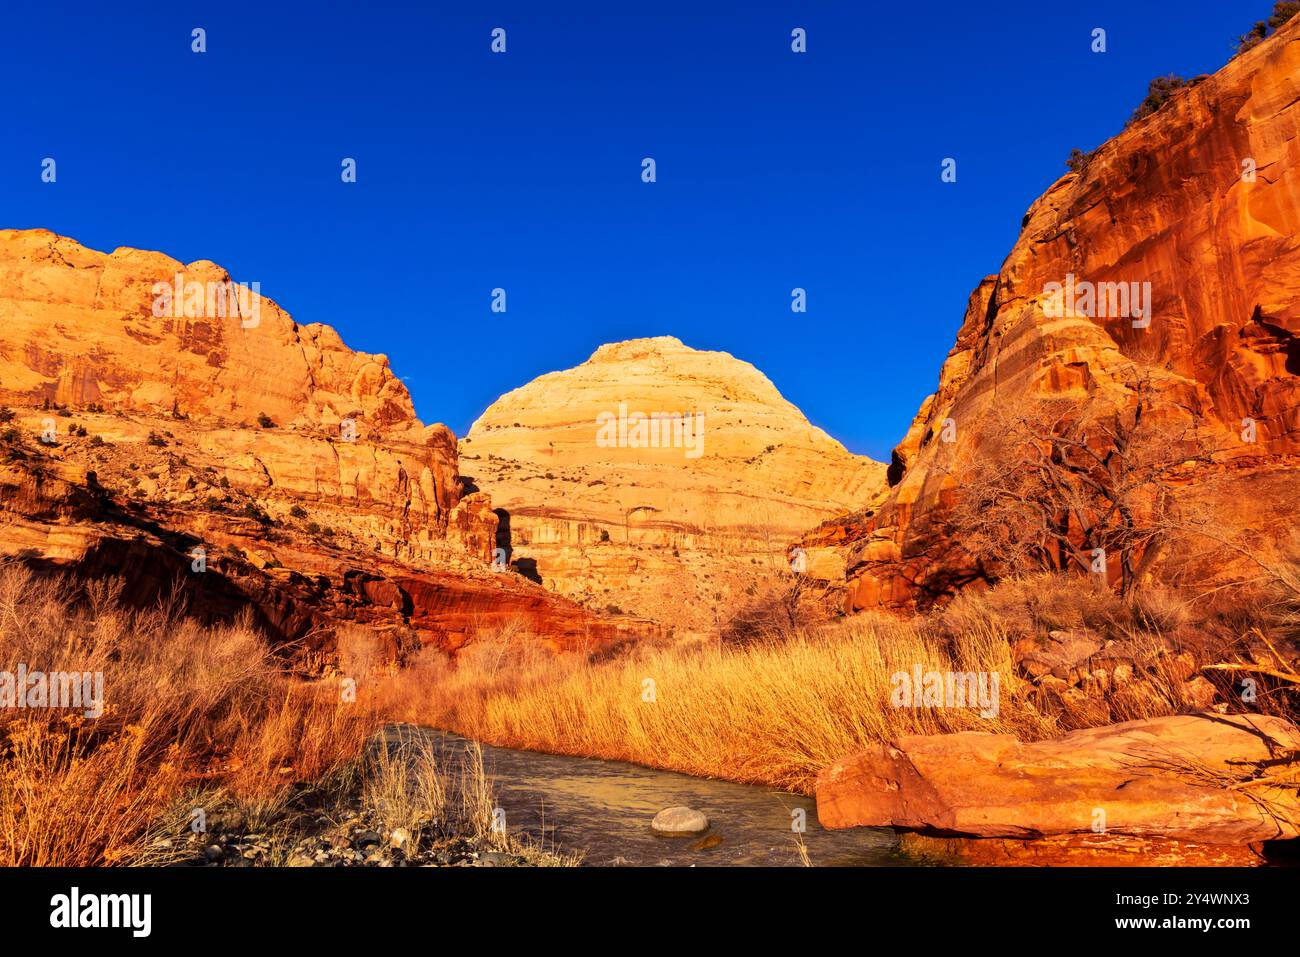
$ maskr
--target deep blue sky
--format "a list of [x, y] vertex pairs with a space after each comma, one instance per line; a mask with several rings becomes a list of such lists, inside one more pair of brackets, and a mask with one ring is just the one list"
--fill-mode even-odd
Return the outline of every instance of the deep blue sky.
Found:
[[[807, 415], [854, 450], [885, 459], [936, 380], [972, 287], [1009, 253], [1026, 206], [1061, 173], [1071, 147], [1092, 148], [1119, 130], [1155, 74], [1212, 72], [1230, 57], [1231, 39], [1268, 14], [1272, 0], [1054, 3], [1008, 0], [961, 3], [760, 2], [336, 3], [67, 3], [8, 0], [0, 17], [0, 61], [5, 65], [0, 157], [0, 226], [49, 228], [103, 251], [126, 245], [222, 263], [238, 281], [255, 281], [299, 321], [331, 323], [353, 348], [388, 354], [426, 421], [444, 421], [460, 435], [496, 396], [544, 372], [580, 363], [602, 342], [665, 333], [754, 362]], [[341, 158], [358, 159], [358, 184], [340, 182]], [[808, 313], [790, 312], [790, 289], [808, 289]], [[507, 29], [508, 53], [490, 54], [490, 30]], [[508, 313], [489, 312], [491, 288], [507, 289]], [[958, 159], [958, 183], [940, 183], [940, 161]], [[40, 160], [57, 159], [58, 183], [40, 183]], [[640, 182], [642, 157], [657, 159], [658, 183]], [[808, 30], [808, 53], [791, 53], [790, 30]], [[1091, 29], [1108, 30], [1108, 53], [1091, 53]], [[190, 30], [207, 29], [208, 53], [192, 54]]]

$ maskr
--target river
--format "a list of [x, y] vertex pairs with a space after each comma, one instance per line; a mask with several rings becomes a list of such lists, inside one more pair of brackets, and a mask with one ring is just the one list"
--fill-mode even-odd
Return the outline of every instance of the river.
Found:
[[[931, 863], [910, 858], [899, 850], [897, 836], [890, 830], [862, 828], [828, 832], [818, 824], [813, 799], [773, 788], [702, 778], [622, 762], [541, 753], [482, 745], [483, 759], [499, 807], [504, 810], [508, 830], [524, 832], [551, 850], [582, 853], [585, 865], [692, 866], [801, 866], [800, 839], [813, 866], [914, 866]], [[703, 812], [712, 824], [704, 838], [664, 838], [651, 831], [650, 822], [658, 810], [682, 804]], [[436, 744], [445, 767], [457, 762], [468, 740], [446, 732], [419, 729]]]

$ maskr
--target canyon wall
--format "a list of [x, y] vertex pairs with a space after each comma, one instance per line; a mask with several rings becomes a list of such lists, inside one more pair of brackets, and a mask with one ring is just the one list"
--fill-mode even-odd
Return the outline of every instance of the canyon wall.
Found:
[[[810, 553], [835, 552], [846, 560], [847, 609], [922, 606], [947, 596], [982, 572], [945, 523], [969, 473], [969, 464], [999, 427], [998, 410], [1028, 397], [1134, 406], [1134, 382], [1148, 382], [1157, 398], [1153, 413], [1173, 429], [1194, 428], [1215, 450], [1213, 463], [1189, 463], [1180, 483], [1191, 497], [1216, 482], [1210, 503], [1228, 525], [1285, 528], [1300, 487], [1300, 87], [1300, 21], [1298, 17], [1263, 43], [1176, 94], [1157, 111], [1098, 148], [1081, 170], [1061, 177], [1027, 211], [1019, 239], [998, 274], [985, 278], [972, 293], [954, 347], [941, 368], [938, 391], [924, 402], [890, 463], [888, 496], [818, 527], [801, 542]], [[1150, 283], [1149, 322], [1115, 308], [1119, 299], [1063, 311], [1053, 283]]]
[[[515, 574], [491, 568], [499, 520], [485, 494], [465, 494], [459, 474], [456, 437], [443, 425], [424, 426], [385, 357], [352, 352], [327, 325], [300, 325], [269, 299], [227, 287], [228, 273], [208, 261], [185, 265], [158, 253], [123, 248], [106, 255], [44, 230], [0, 232], [0, 403], [6, 408], [0, 443], [0, 554], [87, 577], [119, 576], [141, 604], [180, 583], [198, 609], [228, 615], [251, 603], [269, 636], [333, 656], [341, 630], [371, 638], [388, 661], [424, 643], [453, 648], [516, 617], [553, 645], [596, 645], [619, 639], [621, 629]], [[169, 285], [183, 292], [169, 304], [159, 298]]]

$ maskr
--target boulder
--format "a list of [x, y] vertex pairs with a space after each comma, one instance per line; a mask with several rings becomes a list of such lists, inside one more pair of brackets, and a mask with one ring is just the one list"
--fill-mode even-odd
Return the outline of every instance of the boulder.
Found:
[[1032, 840], [1017, 840], [932, 837], [908, 832], [900, 837], [900, 850], [911, 857], [940, 864], [959, 863], [972, 866], [1023, 866], [1160, 867], [1164, 866], [1237, 867], [1260, 866], [1268, 862], [1266, 849], [1277, 844], [1200, 844], [1163, 838], [1140, 838], [1091, 833]]
[[659, 834], [667, 836], [693, 836], [707, 831], [711, 823], [704, 814], [694, 809], [683, 806], [676, 806], [662, 810], [656, 814], [651, 824], [652, 829]]
[[1088, 833], [1178, 840], [1206, 844], [1241, 844], [1300, 835], [1300, 798], [1295, 787], [1239, 786], [1267, 765], [1270, 776], [1300, 748], [1300, 729], [1285, 719], [1268, 716], [1197, 714], [1141, 720], [1072, 732], [1051, 740], [1023, 744], [1011, 735], [973, 732], [928, 736], [904, 736], [837, 761], [818, 776], [816, 790], [819, 820], [825, 827], [884, 826], [940, 836], [1021, 839]]
[[1032, 639], [1016, 644], [1019, 663], [1032, 678], [1040, 678], [1049, 674], [1059, 679], [1072, 683], [1080, 679], [1087, 670], [1086, 666], [1090, 658], [1103, 648], [1104, 642], [1100, 637], [1086, 632], [1070, 632], [1054, 630], [1040, 643]]
[[1184, 684], [1183, 689], [1185, 697], [1192, 707], [1201, 710], [1208, 710], [1215, 702], [1217, 695], [1217, 690], [1213, 684], [1204, 677], [1198, 676]]

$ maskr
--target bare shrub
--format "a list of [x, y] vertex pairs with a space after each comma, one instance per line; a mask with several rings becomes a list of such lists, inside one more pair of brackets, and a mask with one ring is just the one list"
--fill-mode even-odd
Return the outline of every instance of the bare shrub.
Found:
[[1157, 415], [1155, 386], [1148, 375], [1135, 370], [1127, 384], [1132, 405], [1117, 410], [1110, 401], [1093, 396], [1081, 406], [1076, 400], [1024, 398], [996, 406], [976, 448], [948, 466], [959, 483], [948, 519], [948, 534], [979, 563], [987, 579], [1021, 576], [1040, 571], [1110, 572], [1112, 562], [1117, 568], [1120, 593], [1129, 594], [1177, 528], [1180, 520], [1176, 488], [1193, 465], [1211, 463], [1214, 452], [1191, 420], [1172, 422]]

